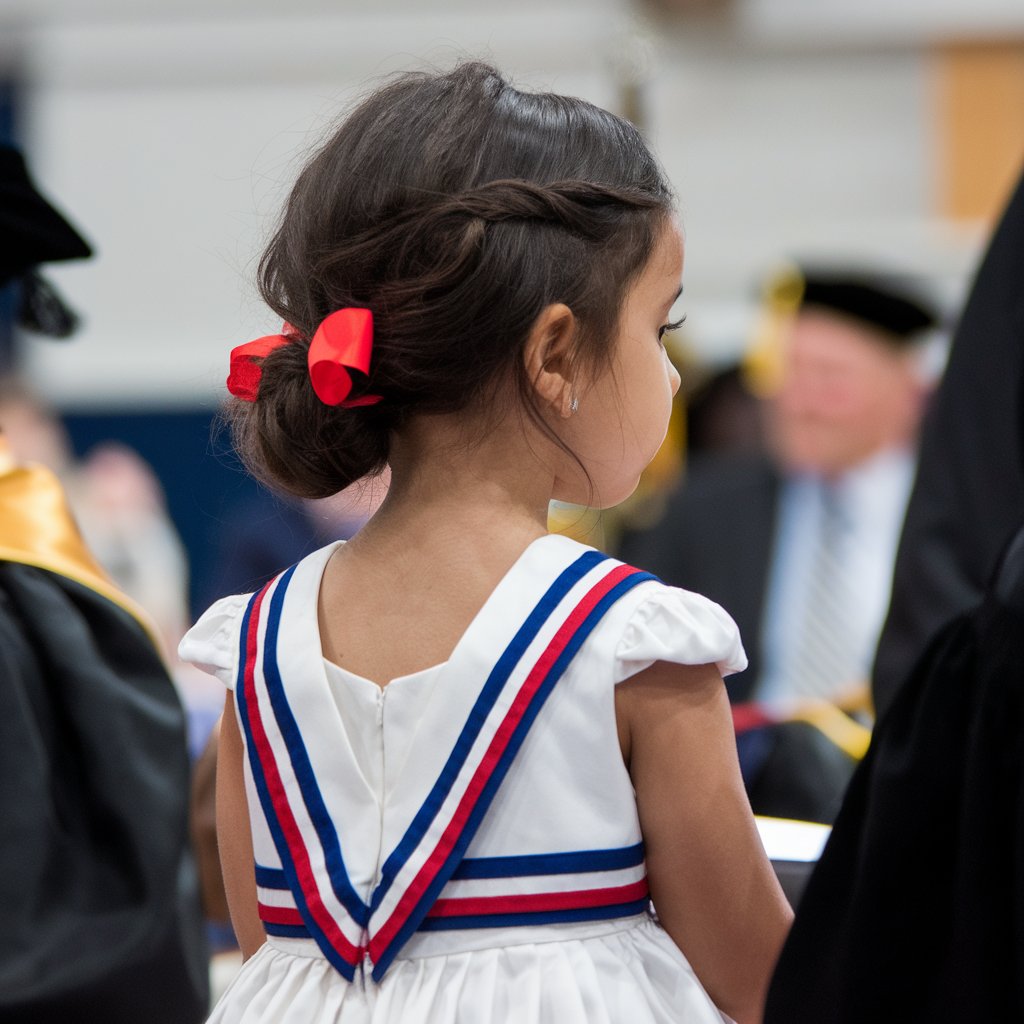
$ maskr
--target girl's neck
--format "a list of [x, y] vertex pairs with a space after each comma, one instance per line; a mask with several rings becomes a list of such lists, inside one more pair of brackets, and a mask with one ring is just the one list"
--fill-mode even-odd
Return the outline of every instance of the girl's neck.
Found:
[[547, 531], [547, 512], [555, 477], [538, 456], [536, 440], [528, 437], [515, 416], [496, 424], [475, 423], [453, 417], [421, 417], [395, 438], [392, 448], [390, 486], [381, 508], [358, 536], [356, 546], [381, 550], [411, 544], [433, 550], [461, 546], [489, 553], [501, 563]]
[[491, 593], [531, 543], [546, 533], [547, 506], [555, 482], [513, 421], [480, 433], [468, 444], [463, 422], [434, 416], [405, 429], [392, 448], [390, 491], [380, 509], [350, 542], [338, 549], [328, 565], [321, 586], [319, 610], [323, 655], [354, 673], [381, 683], [445, 661]]

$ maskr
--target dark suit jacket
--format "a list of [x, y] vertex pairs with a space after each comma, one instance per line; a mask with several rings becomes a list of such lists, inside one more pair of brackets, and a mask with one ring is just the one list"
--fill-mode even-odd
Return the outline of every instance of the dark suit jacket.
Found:
[[653, 529], [626, 535], [618, 552], [625, 561], [657, 574], [664, 582], [702, 594], [722, 605], [737, 623], [750, 663], [747, 670], [727, 679], [730, 698], [735, 702], [747, 700], [759, 673], [761, 659], [760, 638], [778, 504], [779, 476], [770, 461], [763, 456], [714, 456], [692, 461], [683, 484], [671, 497], [664, 517]]

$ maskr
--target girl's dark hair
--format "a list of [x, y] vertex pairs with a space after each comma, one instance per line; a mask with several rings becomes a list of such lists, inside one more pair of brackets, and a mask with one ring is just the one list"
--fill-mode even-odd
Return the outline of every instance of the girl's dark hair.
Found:
[[[454, 413], [476, 401], [492, 401], [512, 382], [528, 414], [542, 424], [523, 360], [523, 346], [536, 317], [551, 303], [566, 303], [578, 320], [580, 362], [595, 369], [608, 363], [624, 292], [647, 262], [673, 199], [662, 172], [633, 125], [582, 100], [548, 93], [521, 93], [485, 63], [464, 63], [446, 74], [406, 73], [366, 98], [304, 168], [290, 195], [280, 224], [259, 265], [260, 290], [271, 308], [301, 336], [265, 357], [257, 401], [231, 400], [226, 413], [240, 454], [255, 476], [301, 497], [323, 497], [385, 467], [392, 430], [413, 413]], [[315, 396], [307, 371], [308, 340], [326, 315], [347, 305], [372, 309], [375, 335], [368, 390], [384, 397], [379, 404], [352, 408], [328, 407]]]

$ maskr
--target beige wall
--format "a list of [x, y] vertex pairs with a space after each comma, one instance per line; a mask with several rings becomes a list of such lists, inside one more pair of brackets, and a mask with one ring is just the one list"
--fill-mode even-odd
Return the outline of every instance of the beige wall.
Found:
[[280, 2], [177, 3], [71, 0], [0, 1], [0, 48], [28, 69], [26, 142], [41, 182], [95, 240], [101, 256], [90, 264], [55, 268], [52, 275], [89, 318], [83, 335], [55, 358], [51, 347], [32, 342], [31, 371], [47, 378], [48, 392], [71, 406], [104, 402], [215, 403], [231, 346], [275, 326], [260, 308], [251, 281], [253, 261], [301, 152], [369, 79], [425, 60], [446, 64], [462, 53], [494, 58], [522, 82], [580, 94], [613, 108], [620, 102], [622, 57], [640, 37], [641, 97], [650, 135], [678, 189], [688, 242], [687, 306], [693, 341], [710, 354], [735, 350], [749, 324], [756, 277], [779, 256], [835, 254], [892, 262], [930, 278], [954, 303], [982, 238], [983, 224], [945, 216], [938, 170], [943, 143], [936, 84], [940, 71], [934, 39], [901, 31], [886, 44], [883, 26], [854, 40], [843, 25], [851, 5], [832, 6], [836, 27], [816, 42], [798, 34], [798, 0], [781, 2], [795, 20], [788, 30], [763, 15], [771, 0], [737, 0], [727, 18], [639, 24], [627, 0], [420, 3], [395, 0], [375, 6], [295, 0], [287, 17]]

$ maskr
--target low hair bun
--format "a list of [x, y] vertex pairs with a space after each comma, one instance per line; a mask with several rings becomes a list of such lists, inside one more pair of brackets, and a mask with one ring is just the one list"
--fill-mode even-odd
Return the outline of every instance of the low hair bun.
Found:
[[326, 405], [316, 396], [309, 377], [307, 365], [308, 343], [295, 339], [263, 358], [257, 401], [230, 400], [224, 412], [235, 447], [248, 471], [271, 488], [302, 498], [321, 498], [331, 496], [357, 480], [381, 472], [388, 462], [392, 416], [385, 404], [347, 408]]

